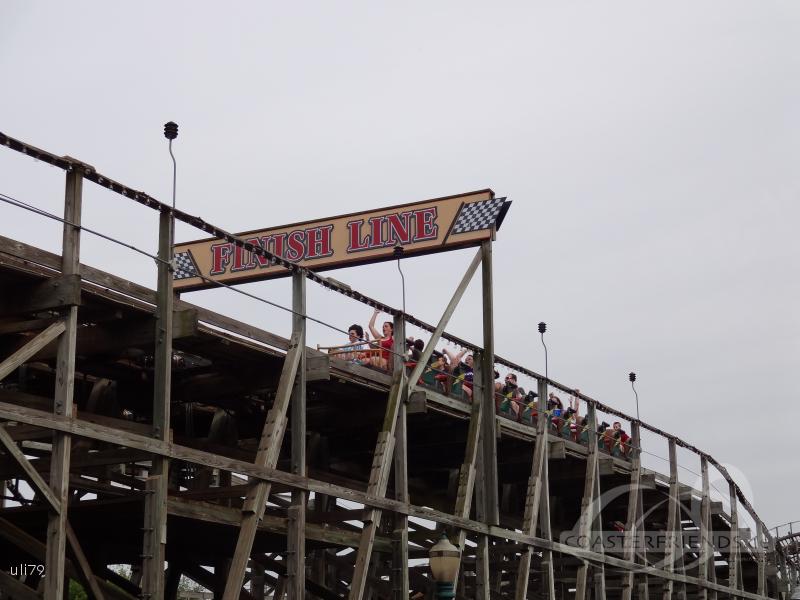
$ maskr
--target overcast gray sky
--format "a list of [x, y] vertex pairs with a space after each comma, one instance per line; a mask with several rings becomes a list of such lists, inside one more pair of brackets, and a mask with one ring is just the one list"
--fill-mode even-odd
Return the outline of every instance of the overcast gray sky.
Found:
[[[632, 414], [635, 408], [626, 373], [638, 372], [642, 419], [684, 438], [730, 466], [769, 526], [797, 518], [800, 331], [797, 225], [800, 221], [800, 3], [787, 1], [415, 2], [236, 2], [224, 6], [190, 2], [74, 3], [6, 1], [0, 7], [0, 130], [59, 154], [80, 158], [120, 181], [169, 201], [171, 165], [161, 130], [167, 119], [180, 123], [178, 205], [228, 230], [252, 229], [491, 187], [514, 202], [495, 244], [496, 352], [543, 372], [544, 361], [535, 323], [547, 321], [551, 376]], [[436, 321], [471, 257], [464, 251], [405, 261], [408, 313]], [[87, 183], [84, 223], [153, 251], [157, 237], [154, 213]], [[0, 192], [60, 213], [64, 173], [7, 150], [0, 153]], [[227, 292], [201, 292], [186, 297], [283, 334], [290, 328], [286, 314]], [[82, 260], [152, 286], [155, 282], [153, 262], [85, 236]], [[57, 251], [61, 229], [9, 206], [0, 206], [0, 233]], [[333, 273], [335, 277], [399, 307], [401, 291], [395, 263]], [[345, 327], [354, 321], [366, 324], [370, 311], [321, 290], [309, 289], [309, 313]], [[472, 286], [449, 330], [480, 342], [480, 296]], [[247, 290], [281, 302], [289, 302], [287, 281], [248, 284]], [[337, 342], [337, 333], [315, 326], [309, 343]], [[652, 453], [666, 456], [666, 443], [651, 441]], [[181, 225], [178, 240], [202, 237]], [[685, 466], [697, 472], [698, 460], [681, 453]], [[665, 469], [656, 457], [647, 457], [651, 467]]]

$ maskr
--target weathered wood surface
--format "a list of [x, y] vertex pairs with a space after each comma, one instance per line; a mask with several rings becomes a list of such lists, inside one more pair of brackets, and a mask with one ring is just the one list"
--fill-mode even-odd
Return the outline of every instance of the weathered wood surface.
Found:
[[0, 317], [23, 314], [33, 314], [53, 310], [59, 310], [80, 305], [81, 301], [81, 282], [78, 273], [68, 275], [56, 276], [40, 282], [19, 285], [7, 290], [0, 296]]
[[[539, 517], [539, 510], [543, 495], [549, 492], [545, 489], [547, 481], [544, 477], [544, 471], [548, 456], [546, 407], [547, 395], [546, 382], [538, 391], [537, 411], [538, 413], [536, 429], [537, 433], [534, 448], [531, 474], [528, 482], [523, 520], [523, 532], [529, 535], [535, 535]], [[528, 546], [522, 552], [519, 562], [516, 584], [515, 600], [525, 600], [528, 594], [529, 574], [534, 547]], [[549, 508], [547, 517], [549, 518]]]
[[[292, 491], [291, 504], [286, 511], [289, 525], [287, 543], [287, 596], [289, 600], [300, 600], [304, 599], [305, 583], [305, 544], [307, 491], [296, 489]], [[306, 418], [306, 353], [300, 350], [298, 365], [290, 402], [291, 416], [291, 469], [293, 474], [303, 477], [307, 477], [306, 442], [307, 425]], [[306, 279], [301, 273], [293, 273], [292, 278], [292, 331], [297, 335], [299, 348], [306, 348]]]
[[62, 320], [51, 325], [28, 342], [22, 347], [0, 363], [0, 381], [39, 353], [42, 349], [64, 332], [66, 328], [66, 323]]
[[[278, 461], [281, 445], [287, 424], [287, 412], [303, 349], [300, 345], [301, 332], [294, 331], [292, 341], [285, 359], [275, 400], [264, 425], [254, 466], [258, 468], [274, 468]], [[225, 587], [223, 600], [236, 600], [242, 587], [249, 558], [259, 521], [263, 515], [272, 482], [267, 480], [259, 479], [248, 494], [242, 513], [242, 524]]]
[[[51, 465], [49, 484], [61, 508], [60, 512], [48, 514], [46, 564], [44, 588], [44, 600], [62, 600], [64, 585], [64, 570], [67, 540], [67, 510], [69, 495], [69, 480], [71, 445], [71, 436], [57, 430], [53, 435]], [[59, 336], [56, 366], [56, 380], [53, 410], [53, 415], [63, 417], [72, 415], [74, 398], [77, 324], [77, 306], [71, 305], [64, 312], [64, 332]], [[79, 275], [80, 237], [80, 228], [82, 209], [82, 189], [83, 177], [77, 170], [66, 174], [66, 183], [62, 245], [61, 272], [67, 277]]]
[[[457, 529], [465, 529], [474, 534], [517, 542], [551, 550], [580, 559], [619, 568], [631, 569], [640, 567], [623, 559], [544, 539], [501, 527], [489, 525], [470, 519], [463, 519], [441, 511], [371, 495], [361, 491], [315, 479], [298, 477], [290, 473], [271, 468], [258, 467], [252, 463], [157, 440], [76, 419], [56, 416], [32, 409], [26, 409], [0, 402], [0, 419], [12, 420], [45, 427], [79, 436], [123, 445], [176, 459], [243, 474], [255, 479], [278, 483], [312, 492], [330, 495], [380, 509], [429, 520]], [[677, 574], [649, 566], [642, 571], [654, 577], [701, 586], [738, 597], [759, 600], [764, 598], [753, 593], [703, 581], [695, 577]]]

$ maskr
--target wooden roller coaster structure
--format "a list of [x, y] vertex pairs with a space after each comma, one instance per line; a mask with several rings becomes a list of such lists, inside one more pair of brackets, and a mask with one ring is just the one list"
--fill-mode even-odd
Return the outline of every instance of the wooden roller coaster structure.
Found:
[[[0, 133], [0, 144], [66, 171], [62, 253], [58, 256], [19, 241], [0, 237], [0, 440], [4, 504], [0, 509], [0, 598], [62, 600], [68, 580], [78, 580], [92, 598], [175, 599], [180, 577], [191, 578], [225, 600], [274, 598], [433, 599], [436, 589], [427, 566], [428, 550], [444, 532], [461, 551], [456, 598], [622, 599], [786, 598], [799, 573], [795, 537], [775, 539], [725, 469], [712, 457], [676, 437], [585, 395], [588, 441], [565, 439], [547, 423], [547, 392], [572, 389], [494, 354], [491, 240], [482, 242], [437, 325], [429, 324], [106, 177], [82, 161], [55, 155]], [[284, 267], [292, 279], [292, 333], [288, 339], [184, 301], [173, 290], [172, 259], [176, 219]], [[82, 188], [87, 180], [160, 212], [156, 291], [80, 263]], [[309, 280], [392, 315], [396, 350], [389, 373], [367, 368], [306, 346], [306, 284]], [[419, 383], [426, 363], [440, 338], [471, 349], [476, 359], [472, 402]], [[537, 380], [539, 417], [530, 426], [497, 414], [492, 374], [497, 363]], [[482, 274], [483, 344], [476, 346], [444, 331], [460, 299], [479, 266]], [[628, 456], [609, 456], [597, 442], [597, 421], [601, 413], [630, 422], [631, 450]], [[670, 469], [664, 475], [642, 467], [640, 447], [644, 429], [665, 440]], [[402, 361], [407, 323], [430, 332], [422, 360], [409, 370]], [[698, 490], [679, 481], [678, 447], [696, 455], [701, 476]], [[727, 484], [725, 505], [712, 499], [709, 470], [716, 469]], [[756, 526], [752, 533], [739, 525], [742, 509]], [[111, 565], [131, 565], [132, 577], [121, 577]]]

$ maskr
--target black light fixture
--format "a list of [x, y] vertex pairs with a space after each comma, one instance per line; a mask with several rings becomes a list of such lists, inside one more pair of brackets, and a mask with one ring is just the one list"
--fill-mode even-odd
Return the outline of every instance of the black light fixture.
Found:
[[636, 409], [637, 421], [641, 420], [640, 419], [639, 414], [639, 404], [638, 393], [635, 388], [636, 375], [635, 372], [629, 372], [629, 381], [631, 382], [631, 386], [634, 392], [636, 400]]
[[164, 126], [164, 137], [169, 140], [169, 152], [173, 162], [173, 201], [172, 206], [174, 210], [176, 206], [176, 169], [177, 171], [176, 161], [172, 149], [172, 141], [178, 137], [178, 126], [175, 122], [169, 121]]
[[547, 347], [544, 341], [544, 334], [547, 329], [546, 323], [541, 321], [538, 325], [538, 330], [540, 334], [542, 343], [545, 353], [545, 376], [549, 383], [548, 366], [548, 356]]

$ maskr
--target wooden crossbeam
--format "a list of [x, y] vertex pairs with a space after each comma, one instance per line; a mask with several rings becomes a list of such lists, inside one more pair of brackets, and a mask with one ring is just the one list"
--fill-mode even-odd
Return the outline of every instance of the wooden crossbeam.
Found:
[[0, 316], [24, 314], [33, 314], [50, 310], [60, 310], [70, 306], [76, 306], [80, 304], [80, 277], [76, 274], [66, 274], [28, 285], [16, 285], [13, 290], [5, 291], [0, 298]]
[[13, 372], [23, 364], [27, 362], [43, 348], [64, 332], [66, 328], [65, 322], [62, 319], [46, 328], [0, 364], [0, 381]]
[[[300, 343], [301, 333], [293, 332], [290, 346], [285, 358], [274, 403], [267, 416], [260, 440], [255, 465], [259, 467], [274, 468], [277, 463], [283, 438], [287, 424], [287, 413], [302, 353], [306, 350]], [[242, 587], [249, 558], [259, 521], [263, 515], [272, 482], [258, 481], [251, 489], [246, 498], [242, 513], [242, 523], [223, 595], [223, 600], [237, 600]]]
[[59, 321], [60, 317], [53, 317], [49, 318], [46, 318], [6, 322], [0, 323], [0, 335], [6, 335], [12, 333], [25, 333], [33, 331], [39, 331], [44, 329], [50, 325]]

